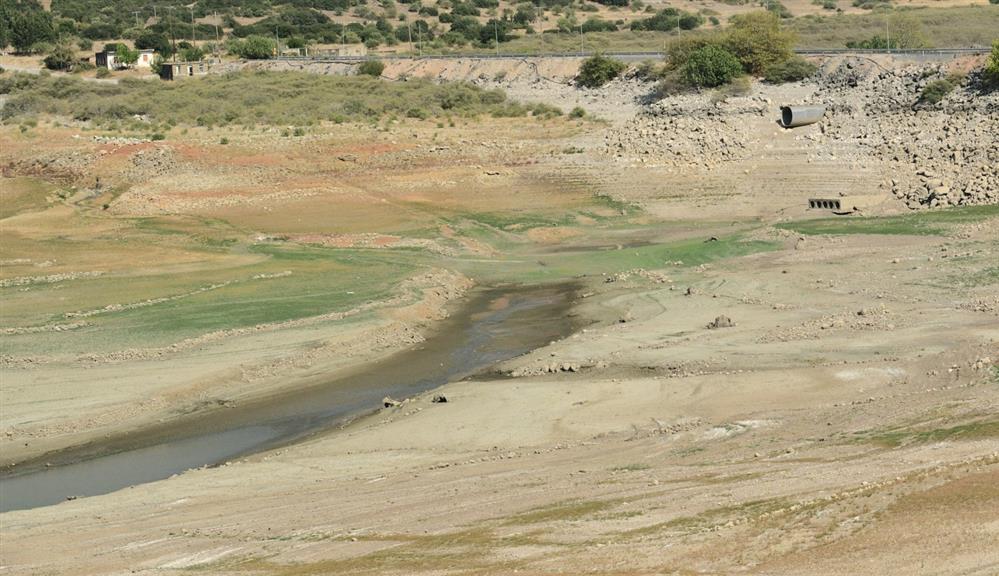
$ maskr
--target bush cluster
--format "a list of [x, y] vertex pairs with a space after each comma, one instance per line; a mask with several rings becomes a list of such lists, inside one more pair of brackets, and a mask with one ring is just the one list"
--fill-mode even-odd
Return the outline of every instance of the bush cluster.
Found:
[[716, 87], [728, 83], [735, 78], [743, 74], [742, 65], [732, 53], [717, 45], [710, 44], [700, 48], [692, 53], [684, 64], [682, 71], [682, 75], [686, 84], [693, 87]]
[[783, 62], [772, 65], [765, 70], [764, 75], [766, 82], [776, 84], [799, 81], [804, 80], [814, 75], [818, 69], [816, 65], [799, 56], [795, 56], [790, 59]]
[[156, 127], [146, 126], [146, 132], [164, 131], [161, 125], [242, 126], [265, 125], [308, 126], [318, 121], [372, 121], [391, 116], [434, 117], [487, 115], [551, 117], [561, 115], [562, 111], [549, 105], [511, 102], [501, 90], [488, 90], [466, 83], [439, 84], [417, 78], [403, 83], [387, 82], [368, 76], [325, 76], [296, 72], [244, 72], [210, 76], [172, 83], [125, 79], [116, 84], [101, 84], [83, 81], [75, 77], [49, 77], [19, 73], [0, 76], [0, 94], [7, 95], [0, 120], [49, 114], [64, 116], [105, 126], [134, 122], [137, 115], [148, 119]]
[[626, 67], [624, 63], [618, 60], [598, 54], [585, 60], [580, 67], [579, 73], [576, 78], [577, 85], [584, 87], [591, 88], [599, 87], [614, 79], [624, 71]]
[[229, 52], [241, 58], [248, 59], [268, 59], [275, 55], [276, 51], [276, 43], [269, 37], [253, 35], [241, 40], [231, 40], [227, 47]]
[[918, 99], [919, 103], [932, 104], [936, 104], [942, 101], [958, 85], [958, 78], [946, 78], [930, 81], [922, 90]]
[[659, 96], [680, 92], [692, 88], [725, 86], [745, 73], [766, 77], [768, 81], [777, 83], [801, 79], [815, 73], [815, 66], [795, 56], [792, 49], [795, 39], [794, 33], [782, 27], [778, 16], [772, 12], [762, 11], [733, 16], [731, 27], [727, 30], [678, 40], [672, 43], [668, 51], [663, 68], [659, 73], [661, 79], [657, 89]]
[[698, 14], [694, 14], [673, 8], [667, 8], [658, 12], [651, 17], [644, 19], [633, 21], [630, 26], [632, 30], [674, 31], [678, 28], [685, 30], [692, 30], [701, 26], [704, 22], [704, 18]]
[[358, 74], [376, 77], [380, 77], [384, 71], [385, 65], [382, 61], [372, 59], [370, 60], [366, 60], [359, 65], [357, 69]]
[[983, 80], [986, 86], [992, 88], [999, 88], [999, 39], [993, 41], [990, 56], [985, 66], [983, 73]]

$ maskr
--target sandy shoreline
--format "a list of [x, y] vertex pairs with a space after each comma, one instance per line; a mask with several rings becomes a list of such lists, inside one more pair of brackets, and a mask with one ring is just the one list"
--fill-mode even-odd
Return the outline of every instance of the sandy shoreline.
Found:
[[[98, 362], [83, 373], [86, 378], [108, 383], [121, 381], [146, 384], [137, 390], [121, 384], [112, 387], [119, 395], [110, 394], [104, 386], [99, 405], [81, 417], [78, 410], [70, 415], [61, 410], [62, 398], [52, 397], [50, 410], [46, 413], [31, 382], [82, 374], [80, 366], [52, 367], [43, 365], [21, 370], [5, 368], [4, 403], [4, 434], [0, 440], [6, 468], [22, 463], [35, 466], [68, 459], [56, 453], [47, 461], [45, 455], [74, 446], [94, 446], [113, 438], [119, 442], [136, 433], [168, 423], [180, 427], [193, 415], [198, 419], [246, 403], [256, 403], [286, 391], [312, 387], [332, 373], [353, 373], [420, 342], [435, 330], [434, 322], [448, 317], [472, 284], [467, 278], [440, 270], [415, 277], [401, 290], [394, 307], [388, 302], [374, 316], [344, 327], [342, 319], [351, 315], [337, 314], [335, 318], [310, 320], [309, 324], [319, 324], [318, 330], [309, 330], [306, 340], [293, 331], [296, 326], [265, 328], [263, 332], [278, 332], [264, 337], [270, 358], [263, 362], [254, 353], [258, 330], [228, 336], [161, 359]], [[157, 372], [156, 364], [162, 364], [171, 372], [170, 382], [150, 384], [142, 375]], [[23, 419], [22, 412], [47, 423], [38, 427]], [[418, 300], [406, 303], [404, 294], [416, 291]], [[27, 395], [32, 404], [21, 407], [18, 394]], [[251, 346], [240, 345], [240, 337], [251, 340]], [[187, 370], [176, 370], [178, 364], [190, 366]], [[207, 360], [197, 362], [199, 354]]]

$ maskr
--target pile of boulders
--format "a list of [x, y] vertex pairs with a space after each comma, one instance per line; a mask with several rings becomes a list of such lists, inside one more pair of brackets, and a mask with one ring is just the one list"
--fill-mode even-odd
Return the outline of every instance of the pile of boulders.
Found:
[[911, 208], [999, 203], [999, 97], [999, 93], [979, 91], [976, 73], [970, 74], [938, 104], [920, 103], [920, 95], [928, 83], [945, 78], [947, 72], [939, 65], [917, 65], [889, 70], [869, 61], [853, 58], [841, 60], [818, 76], [819, 87], [814, 103], [825, 105], [829, 112], [823, 124], [823, 132], [827, 138], [853, 142], [887, 165], [885, 172], [891, 176], [881, 185]]
[[[140, 182], [177, 171], [179, 167], [175, 152], [172, 147], [164, 145], [151, 148], [139, 150], [131, 156], [131, 165], [127, 171], [127, 179], [132, 182]], [[189, 165], [184, 167], [190, 169]]]
[[604, 138], [604, 153], [623, 158], [647, 158], [657, 163], [681, 169], [690, 168], [710, 168], [722, 163], [741, 159], [751, 155], [753, 142], [744, 127], [747, 117], [758, 118], [767, 114], [768, 105], [764, 98], [746, 98], [737, 105], [724, 107], [705, 102], [704, 95], [686, 95], [672, 97], [651, 105], [643, 112], [619, 128], [607, 131]]

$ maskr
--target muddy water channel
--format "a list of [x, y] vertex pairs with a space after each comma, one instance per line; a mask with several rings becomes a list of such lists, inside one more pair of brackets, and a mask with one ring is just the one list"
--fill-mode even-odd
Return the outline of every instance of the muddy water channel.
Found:
[[215, 465], [239, 456], [287, 445], [334, 428], [350, 418], [379, 407], [383, 396], [406, 397], [482, 372], [498, 362], [519, 355], [569, 334], [574, 326], [568, 314], [574, 290], [571, 286], [501, 288], [479, 291], [423, 344], [353, 373], [339, 375], [324, 383], [260, 400], [187, 417], [135, 433], [59, 452], [3, 471], [0, 481], [0, 512], [51, 505], [72, 497], [83, 497], [109, 493], [126, 487], [162, 479], [192, 468]]

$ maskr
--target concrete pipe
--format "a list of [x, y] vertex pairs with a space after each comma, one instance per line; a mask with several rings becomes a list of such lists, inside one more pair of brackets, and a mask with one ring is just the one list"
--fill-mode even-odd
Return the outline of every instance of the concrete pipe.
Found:
[[791, 128], [811, 124], [820, 120], [824, 114], [826, 108], [815, 106], [816, 107], [796, 106], [783, 106], [781, 109], [781, 123], [784, 128]]

